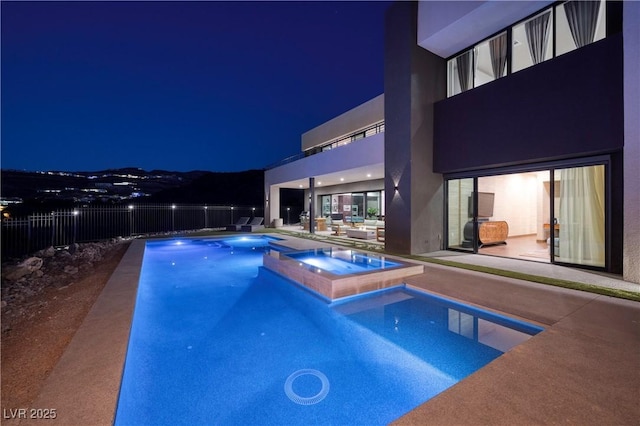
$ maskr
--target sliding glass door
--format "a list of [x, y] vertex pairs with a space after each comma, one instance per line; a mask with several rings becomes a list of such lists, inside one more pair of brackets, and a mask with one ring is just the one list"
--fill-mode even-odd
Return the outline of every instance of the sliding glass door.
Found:
[[[566, 163], [532, 171], [520, 170], [510, 173], [488, 174], [484, 176], [447, 180], [447, 229], [447, 248], [497, 256], [536, 261], [567, 264], [598, 268], [607, 268], [606, 203], [606, 162], [587, 165], [570, 166]], [[499, 224], [505, 230], [498, 235]], [[492, 196], [489, 202], [482, 196]]]
[[560, 188], [557, 223], [558, 235], [554, 240], [554, 248], [555, 261], [559, 262], [599, 267], [605, 267], [605, 165], [600, 165], [558, 169], [554, 172], [559, 176]]
[[476, 245], [473, 221], [473, 215], [471, 198], [474, 190], [474, 178], [468, 178], [466, 179], [453, 179], [447, 181], [447, 247], [450, 249], [473, 251]]

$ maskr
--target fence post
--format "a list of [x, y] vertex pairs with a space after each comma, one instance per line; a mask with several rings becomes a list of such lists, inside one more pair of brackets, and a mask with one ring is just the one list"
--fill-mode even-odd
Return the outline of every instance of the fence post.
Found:
[[130, 232], [129, 236], [131, 237], [133, 235], [134, 223], [133, 211], [134, 207], [133, 205], [128, 205], [129, 217], [129, 230]]
[[27, 225], [27, 252], [31, 252], [32, 236], [32, 216], [30, 215], [28, 216]]
[[76, 243], [77, 235], [77, 220], [79, 212], [77, 212], [79, 211], [74, 209], [73, 214], [73, 234], [72, 243]]
[[54, 246], [55, 237], [56, 227], [56, 216], [55, 212], [51, 212], [52, 218], [52, 224], [51, 229], [52, 227], [51, 240], [51, 246]]

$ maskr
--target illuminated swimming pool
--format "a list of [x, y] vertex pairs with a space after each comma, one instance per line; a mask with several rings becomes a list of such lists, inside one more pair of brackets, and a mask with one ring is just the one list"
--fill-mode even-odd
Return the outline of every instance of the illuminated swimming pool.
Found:
[[287, 424], [387, 424], [441, 392], [540, 330], [535, 327], [399, 287], [363, 296], [344, 299], [331, 304], [261, 266], [263, 253], [269, 250], [269, 240], [257, 236], [249, 239], [197, 240], [149, 242], [146, 247], [115, 421], [116, 425]]
[[325, 248], [292, 253], [287, 253], [286, 256], [310, 266], [312, 266], [331, 273], [335, 275], [341, 275], [380, 270], [400, 266], [400, 262], [393, 262], [375, 254], [367, 254], [354, 251], [334, 248]]

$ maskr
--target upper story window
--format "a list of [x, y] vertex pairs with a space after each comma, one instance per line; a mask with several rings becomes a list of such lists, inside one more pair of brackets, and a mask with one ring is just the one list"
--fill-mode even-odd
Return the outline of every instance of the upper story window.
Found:
[[581, 0], [572, 0], [546, 9], [461, 53], [448, 61], [448, 93], [449, 97], [558, 56], [606, 37], [606, 5], [604, 0], [587, 1]]
[[327, 151], [349, 144], [358, 140], [363, 139], [376, 134], [384, 132], [384, 121], [381, 121], [366, 128], [352, 133], [336, 140], [330, 141], [318, 147], [305, 151], [305, 155], [312, 155], [321, 152]]

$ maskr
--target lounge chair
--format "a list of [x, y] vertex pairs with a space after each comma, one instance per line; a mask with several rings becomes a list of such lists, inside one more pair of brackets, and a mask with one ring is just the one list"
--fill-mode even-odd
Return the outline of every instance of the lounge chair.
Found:
[[263, 217], [254, 217], [250, 223], [241, 226], [241, 231], [244, 232], [253, 232], [254, 230], [263, 229], [264, 227], [263, 223], [264, 219]]
[[239, 231], [241, 230], [241, 226], [245, 225], [249, 222], [250, 218], [248, 217], [240, 217], [236, 223], [235, 224], [231, 224], [226, 226], [226, 231]]

